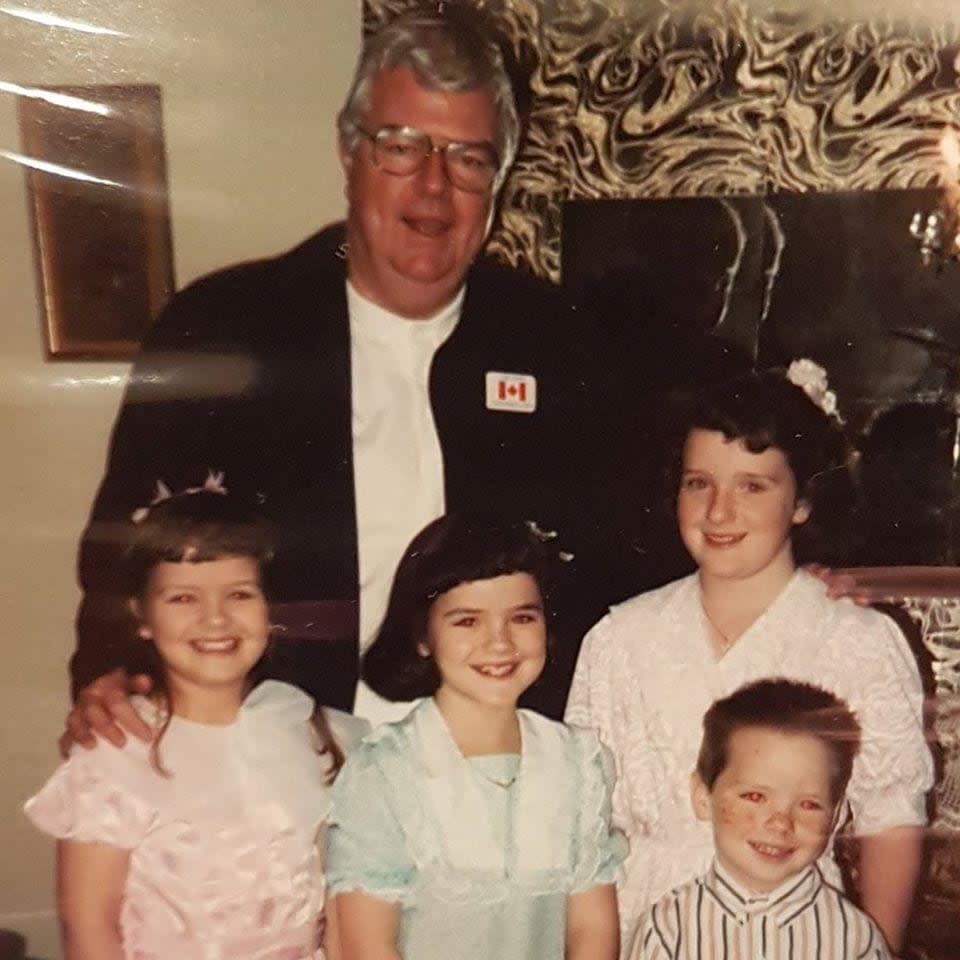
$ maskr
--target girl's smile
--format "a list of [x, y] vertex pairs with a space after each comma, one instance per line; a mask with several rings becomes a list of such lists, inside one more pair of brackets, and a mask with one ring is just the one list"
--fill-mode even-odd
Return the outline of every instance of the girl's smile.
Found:
[[190, 641], [191, 645], [198, 653], [205, 654], [234, 654], [239, 648], [241, 640], [237, 637], [231, 637], [224, 639], [199, 639]]
[[703, 531], [703, 538], [705, 546], [715, 549], [724, 549], [733, 547], [739, 544], [744, 538], [745, 534], [741, 533], [737, 534], [720, 534]]
[[477, 672], [486, 677], [501, 679], [512, 677], [520, 664], [515, 658], [503, 663], [498, 663], [474, 665], [473, 669]]

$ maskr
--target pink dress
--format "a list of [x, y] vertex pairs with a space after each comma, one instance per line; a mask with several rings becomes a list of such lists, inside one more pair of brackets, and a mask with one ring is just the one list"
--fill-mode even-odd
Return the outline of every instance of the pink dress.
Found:
[[[314, 702], [294, 687], [268, 680], [250, 694], [233, 725], [211, 727], [174, 717], [160, 744], [161, 762], [172, 775], [165, 777], [150, 764], [149, 746], [131, 737], [121, 750], [101, 741], [93, 750], [76, 749], [24, 809], [39, 828], [61, 839], [105, 844], [131, 851], [121, 920], [124, 954], [131, 960], [301, 960], [324, 957], [320, 947], [324, 893], [323, 874], [316, 840], [329, 812], [329, 793], [325, 783], [326, 758], [317, 755], [308, 721]], [[155, 709], [144, 700], [137, 707], [150, 720]]]

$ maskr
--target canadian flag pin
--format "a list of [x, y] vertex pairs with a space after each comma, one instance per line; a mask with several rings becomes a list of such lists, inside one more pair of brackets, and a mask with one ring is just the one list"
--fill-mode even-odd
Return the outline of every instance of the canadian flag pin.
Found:
[[537, 400], [537, 382], [535, 377], [529, 374], [494, 371], [488, 371], [485, 376], [486, 398], [486, 409], [518, 413], [531, 413], [536, 410]]

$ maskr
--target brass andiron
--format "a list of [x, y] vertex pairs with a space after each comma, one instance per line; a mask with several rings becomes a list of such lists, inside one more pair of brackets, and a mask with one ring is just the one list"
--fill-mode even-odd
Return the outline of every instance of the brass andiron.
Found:
[[940, 143], [944, 172], [944, 196], [940, 208], [932, 212], [916, 211], [912, 217], [909, 229], [911, 235], [918, 243], [921, 261], [925, 267], [934, 267], [939, 273], [947, 261], [960, 262], [960, 144], [956, 131], [949, 127], [944, 130]]

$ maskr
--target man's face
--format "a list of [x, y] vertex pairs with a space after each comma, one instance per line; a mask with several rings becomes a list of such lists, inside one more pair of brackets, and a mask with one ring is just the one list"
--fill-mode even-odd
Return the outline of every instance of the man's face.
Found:
[[[349, 279], [362, 295], [394, 313], [413, 318], [430, 316], [453, 299], [485, 238], [493, 198], [491, 193], [469, 193], [451, 185], [442, 153], [431, 154], [420, 169], [405, 177], [388, 173], [374, 164], [372, 143], [362, 136], [355, 150], [348, 154], [341, 145], [341, 157], [347, 177], [349, 262]], [[486, 88], [461, 93], [424, 90], [409, 69], [382, 70], [373, 80], [371, 106], [361, 125], [372, 134], [386, 125], [413, 127], [430, 136], [436, 146], [445, 146], [449, 141], [495, 143], [497, 117], [492, 99]]]

